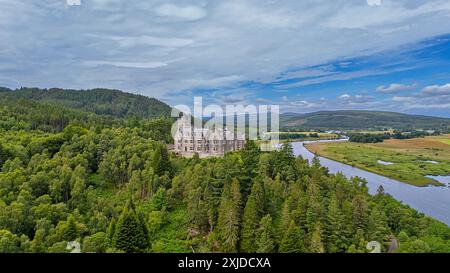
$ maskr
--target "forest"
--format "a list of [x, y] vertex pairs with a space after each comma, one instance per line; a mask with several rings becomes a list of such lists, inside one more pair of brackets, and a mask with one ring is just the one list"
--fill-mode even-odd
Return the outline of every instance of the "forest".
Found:
[[349, 141], [353, 142], [362, 143], [377, 143], [382, 142], [387, 139], [404, 139], [423, 138], [426, 136], [434, 136], [442, 134], [440, 131], [434, 131], [433, 133], [429, 133], [425, 131], [415, 131], [407, 132], [395, 131], [392, 134], [388, 132], [382, 133], [353, 133], [349, 134]]
[[391, 137], [389, 133], [378, 134], [362, 133], [354, 133], [349, 135], [349, 141], [353, 142], [362, 143], [377, 143], [382, 142], [386, 139], [392, 138]]
[[357, 110], [340, 110], [336, 111], [323, 111], [303, 114], [297, 113], [285, 113], [280, 115], [280, 125], [284, 132], [297, 129], [306, 130], [365, 130], [369, 129], [376, 130], [383, 130], [387, 128], [404, 131], [410, 131], [422, 129], [427, 129], [438, 130], [442, 132], [449, 132], [450, 128], [450, 119], [438, 117], [429, 116], [413, 115], [393, 112], [379, 111]]
[[361, 253], [368, 252], [367, 242], [378, 241], [383, 252], [389, 252], [393, 240], [397, 240], [400, 246], [392, 252], [450, 252], [450, 228], [444, 224], [424, 215], [394, 199], [380, 188], [376, 195], [370, 195], [364, 180], [357, 178], [348, 179], [340, 174], [331, 174], [315, 160], [309, 164], [306, 160], [294, 156], [289, 142], [278, 151], [262, 152], [253, 141], [248, 141], [243, 150], [229, 153], [221, 158], [183, 158], [170, 153], [166, 144], [171, 143], [170, 130], [172, 119], [165, 117], [151, 117], [101, 114], [53, 101], [43, 101], [30, 98], [0, 95], [0, 252], [14, 253], [27, 252], [71, 252], [67, 248], [68, 242], [80, 242], [82, 253], [127, 253], [180, 252], [319, 253], [330, 252]]
[[14, 90], [0, 87], [0, 96], [13, 99], [24, 99], [52, 103], [57, 105], [81, 110], [101, 115], [108, 115], [123, 118], [137, 117], [138, 118], [155, 118], [164, 116], [167, 117], [170, 115], [171, 107], [161, 101], [141, 95], [127, 93], [119, 90], [104, 89], [100, 88], [88, 90], [76, 90], [56, 88], [47, 89], [31, 88], [24, 87]]

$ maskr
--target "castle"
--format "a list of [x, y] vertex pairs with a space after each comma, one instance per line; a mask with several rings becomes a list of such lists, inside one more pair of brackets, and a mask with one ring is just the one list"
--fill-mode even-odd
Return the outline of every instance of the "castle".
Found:
[[192, 124], [191, 117], [188, 115], [183, 115], [177, 122], [176, 131], [174, 135], [174, 151], [178, 154], [189, 157], [194, 155], [196, 152], [200, 157], [217, 156], [223, 156], [226, 152], [239, 150], [243, 148], [245, 144], [245, 134], [237, 134], [232, 131], [230, 131], [226, 128], [215, 128], [211, 129], [205, 128], [195, 128]]

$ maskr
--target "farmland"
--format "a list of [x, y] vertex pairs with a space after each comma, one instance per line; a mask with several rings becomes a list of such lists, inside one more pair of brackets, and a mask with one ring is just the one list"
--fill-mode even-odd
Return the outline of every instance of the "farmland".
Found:
[[[442, 184], [426, 176], [431, 175], [450, 175], [450, 135], [440, 135], [406, 140], [390, 139], [381, 143], [371, 144], [353, 143], [349, 142], [339, 143], [314, 143], [306, 146], [312, 152], [325, 157], [391, 178], [416, 186], [441, 185]], [[386, 162], [389, 164], [382, 164]]]

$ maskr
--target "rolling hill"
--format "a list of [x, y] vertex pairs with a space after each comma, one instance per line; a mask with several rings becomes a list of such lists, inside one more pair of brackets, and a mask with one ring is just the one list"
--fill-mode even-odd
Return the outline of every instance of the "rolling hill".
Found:
[[52, 88], [54, 89], [22, 88], [14, 90], [0, 87], [0, 95], [10, 99], [25, 99], [40, 102], [60, 105], [66, 107], [93, 113], [100, 115], [108, 115], [120, 118], [127, 118], [132, 117], [145, 118], [168, 117], [172, 107], [158, 100], [141, 95], [126, 93], [118, 90], [104, 89], [78, 90], [62, 89]]
[[281, 127], [285, 129], [293, 129], [297, 128], [312, 129], [380, 129], [384, 128], [405, 129], [450, 129], [450, 118], [445, 118], [417, 115], [411, 115], [393, 112], [373, 111], [351, 110], [343, 110], [341, 111], [323, 111], [305, 114], [289, 113], [282, 114], [280, 118]]
[[[169, 117], [171, 109], [169, 105], [154, 98], [150, 98], [142, 95], [128, 93], [118, 90], [104, 89], [78, 90], [51, 88], [53, 89], [22, 88], [13, 90], [0, 86], [0, 98], [12, 100], [24, 100], [76, 110], [103, 116], [111, 116], [117, 118], [146, 118]], [[285, 113], [280, 116], [280, 126], [283, 130], [298, 129], [332, 129], [336, 130], [367, 129], [381, 129], [385, 128], [402, 129], [443, 129], [448, 131], [450, 127], [450, 118], [445, 118], [417, 115], [411, 115], [392, 112], [357, 110], [343, 110], [339, 111], [323, 111], [303, 114], [295, 113]]]

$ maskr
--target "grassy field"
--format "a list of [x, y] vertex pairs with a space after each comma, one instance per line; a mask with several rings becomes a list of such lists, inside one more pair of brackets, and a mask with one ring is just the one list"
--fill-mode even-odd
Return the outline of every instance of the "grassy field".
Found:
[[[425, 176], [428, 175], [450, 175], [450, 135], [443, 135], [441, 136], [433, 136], [422, 138], [403, 140], [391, 139], [387, 140], [382, 143], [368, 144], [347, 142], [337, 143], [314, 143], [306, 146], [312, 152], [325, 157], [401, 181], [415, 186], [442, 185], [442, 184]], [[378, 160], [394, 163], [390, 165], [379, 164]], [[439, 162], [437, 164], [429, 161]]]

